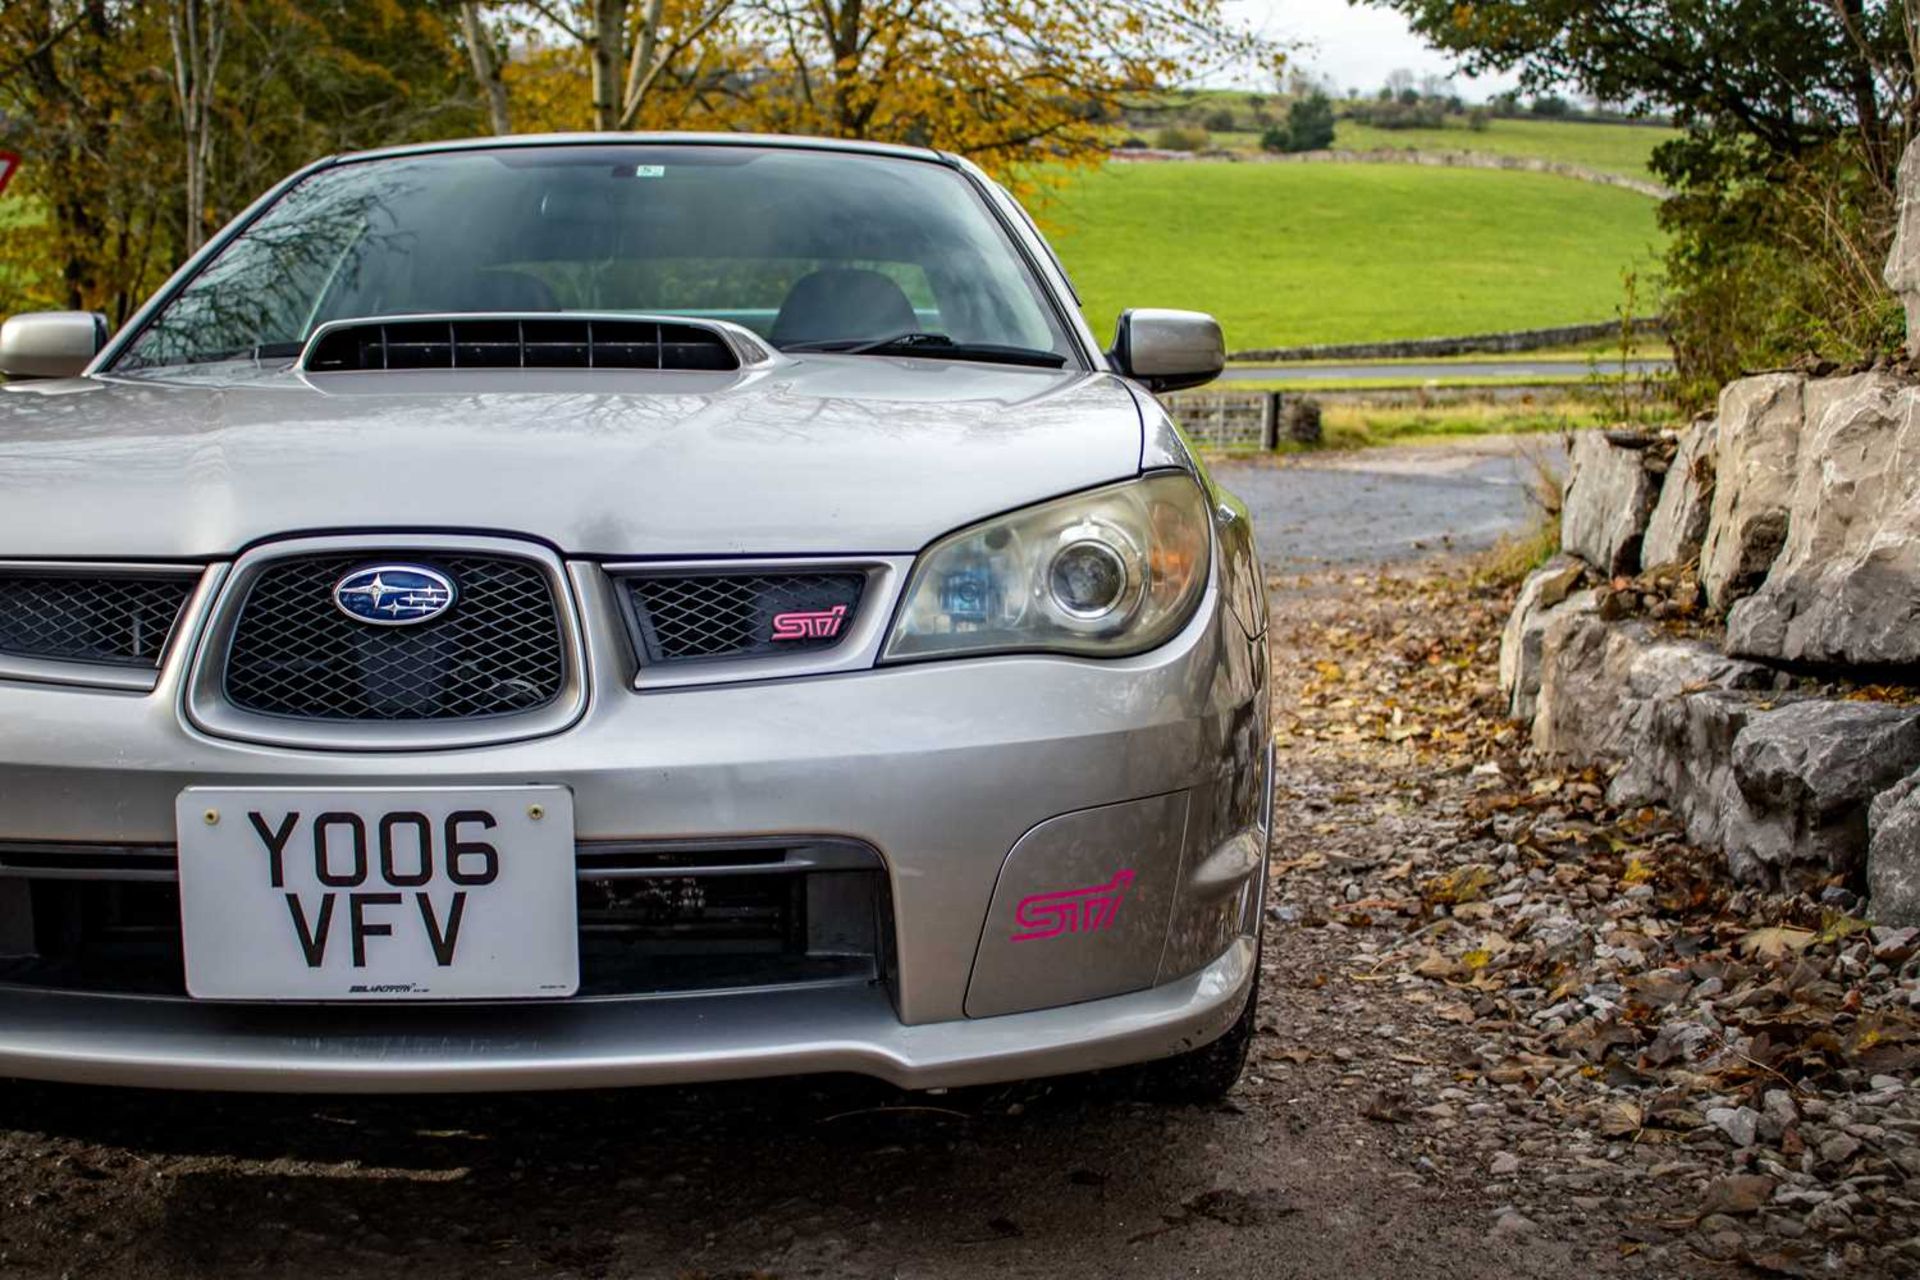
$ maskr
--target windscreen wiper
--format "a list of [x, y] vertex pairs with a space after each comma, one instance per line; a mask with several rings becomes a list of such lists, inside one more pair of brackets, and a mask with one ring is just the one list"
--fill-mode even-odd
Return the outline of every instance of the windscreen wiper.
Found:
[[947, 335], [922, 331], [910, 331], [875, 339], [839, 339], [788, 343], [781, 349], [791, 352], [818, 352], [858, 355], [913, 355], [944, 359], [1012, 364], [1055, 369], [1066, 366], [1067, 358], [1059, 353], [1037, 349], [999, 344], [958, 342]]
[[261, 361], [287, 359], [299, 356], [305, 348], [305, 343], [292, 341], [261, 344], [219, 351], [195, 353], [184, 357], [173, 357], [162, 361], [140, 366], [134, 372], [157, 368], [172, 368], [200, 364], [218, 363], [241, 360]]

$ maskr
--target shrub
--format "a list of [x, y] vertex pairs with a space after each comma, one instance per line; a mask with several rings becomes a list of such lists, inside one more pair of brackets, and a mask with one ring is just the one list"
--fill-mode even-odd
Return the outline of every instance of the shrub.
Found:
[[1155, 134], [1154, 145], [1159, 150], [1194, 152], [1208, 148], [1210, 140], [1207, 130], [1191, 127], [1169, 126], [1161, 129]]
[[1291, 133], [1286, 127], [1279, 125], [1271, 125], [1261, 132], [1259, 144], [1263, 151], [1278, 153], [1291, 151]]
[[1331, 147], [1334, 141], [1336, 122], [1332, 103], [1324, 93], [1315, 92], [1292, 103], [1288, 110], [1286, 150], [1296, 152], [1319, 150]]
[[1473, 132], [1484, 132], [1488, 129], [1490, 120], [1490, 112], [1485, 106], [1476, 106], [1467, 115], [1467, 127]]
[[1147, 149], [1149, 145], [1147, 140], [1136, 135], [1128, 135], [1119, 145], [1119, 149], [1126, 150], [1138, 150]]
[[1205, 128], [1213, 132], [1229, 132], [1234, 131], [1236, 124], [1236, 118], [1230, 110], [1222, 108], [1207, 113], [1202, 122]]
[[1421, 128], [1429, 129], [1445, 127], [1445, 105], [1433, 100], [1418, 100], [1411, 103], [1395, 100], [1355, 104], [1350, 111], [1351, 117], [1358, 122], [1378, 128], [1392, 130]]
[[1799, 157], [1767, 159], [1734, 139], [1693, 136], [1661, 146], [1655, 167], [1681, 190], [1661, 206], [1660, 221], [1669, 234], [1664, 311], [1675, 352], [1679, 399], [1686, 409], [1707, 404], [1719, 385], [1749, 369], [1783, 366], [1811, 353], [1850, 365], [1892, 350], [1900, 344], [1905, 317], [1878, 274], [1893, 238], [1896, 198], [1872, 173], [1852, 138], [1839, 139]]

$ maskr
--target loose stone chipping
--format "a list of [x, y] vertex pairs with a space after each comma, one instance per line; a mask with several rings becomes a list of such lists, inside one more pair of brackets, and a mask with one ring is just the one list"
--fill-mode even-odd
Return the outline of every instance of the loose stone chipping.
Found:
[[1913, 626], [1915, 593], [1920, 593], [1920, 391], [1891, 373], [1876, 372], [1806, 384], [1807, 426], [1789, 501], [1786, 543], [1759, 591], [1736, 604], [1728, 617], [1728, 651], [1773, 659], [1864, 665], [1909, 664], [1920, 660], [1920, 629]]
[[1711, 605], [1721, 609], [1758, 587], [1786, 539], [1789, 500], [1794, 486], [1802, 424], [1804, 378], [1796, 374], [1768, 374], [1739, 380], [1724, 387], [1719, 400], [1714, 468], [1715, 479], [1707, 533], [1701, 555], [1701, 579]]
[[1706, 534], [1713, 491], [1718, 429], [1714, 420], [1702, 420], [1691, 425], [1680, 436], [1677, 449], [1662, 485], [1643, 540], [1641, 559], [1646, 569], [1683, 565], [1697, 560]]
[[1585, 432], [1576, 436], [1571, 451], [1568, 478], [1563, 501], [1562, 548], [1610, 575], [1634, 573], [1639, 567], [1641, 542], [1659, 490], [1660, 477], [1648, 450], [1652, 437], [1636, 438], [1629, 433]]
[[[1457, 597], [1418, 623], [1420, 595], [1379, 579], [1350, 588], [1374, 608], [1322, 606], [1317, 627], [1289, 604], [1276, 611], [1285, 803], [1280, 806], [1279, 862], [1267, 910], [1284, 956], [1309, 939], [1349, 950], [1345, 965], [1314, 957], [1289, 990], [1290, 1009], [1305, 1017], [1331, 1007], [1349, 1016], [1349, 1040], [1284, 1018], [1270, 1030], [1262, 1073], [1328, 1112], [1301, 1074], [1324, 1065], [1383, 1144], [1398, 1144], [1416, 1171], [1451, 1169], [1479, 1190], [1496, 1263], [1545, 1238], [1572, 1241], [1568, 1269], [1619, 1276], [1920, 1276], [1920, 1093], [1914, 1012], [1920, 1011], [1920, 930], [1864, 926], [1852, 896], [1825, 889], [1816, 897], [1737, 887], [1658, 810], [1605, 804], [1589, 774], [1507, 751], [1511, 726], [1490, 723], [1473, 766], [1443, 764], [1452, 736], [1400, 737], [1389, 706], [1413, 703], [1413, 682], [1447, 670], [1424, 659], [1430, 641], [1468, 649], [1474, 605]], [[1684, 692], [1646, 704], [1666, 709], [1725, 703], [1717, 760], [1728, 761], [1741, 716], [1767, 713], [1789, 696], [1769, 689]], [[1377, 657], [1329, 684], [1321, 664], [1334, 645], [1358, 645]], [[1609, 1221], [1629, 1222], [1618, 1249], [1595, 1250], [1581, 1233]], [[1398, 772], [1367, 739], [1374, 740], [1408, 752]], [[1507, 709], [1488, 681], [1481, 703], [1490, 719]], [[1406, 1003], [1390, 1015], [1373, 1002], [1397, 991]], [[1458, 1033], [1449, 1052], [1433, 1049], [1433, 1031]]]

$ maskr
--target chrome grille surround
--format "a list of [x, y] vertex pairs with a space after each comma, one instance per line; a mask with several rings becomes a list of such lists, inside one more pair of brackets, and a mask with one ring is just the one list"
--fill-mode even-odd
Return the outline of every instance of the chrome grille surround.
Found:
[[[188, 683], [187, 712], [196, 726], [215, 736], [277, 745], [342, 750], [424, 750], [507, 742], [558, 732], [578, 720], [586, 701], [585, 649], [569, 574], [556, 555], [539, 544], [503, 538], [364, 535], [292, 540], [259, 547], [240, 557], [218, 597]], [[358, 625], [335, 608], [330, 587], [346, 568], [387, 559], [466, 567], [503, 566], [493, 576], [540, 588], [545, 612], [483, 583], [444, 619], [415, 628], [389, 629]], [[289, 608], [287, 590], [302, 588], [313, 597], [304, 610]], [[536, 645], [515, 630], [550, 628]]]
[[[777, 679], [867, 669], [875, 666], [902, 587], [913, 565], [913, 556], [832, 556], [828, 557], [609, 563], [603, 566], [609, 604], [620, 610], [637, 668], [632, 687], [642, 690]], [[839, 634], [830, 643], [796, 644], [792, 647], [761, 645], [747, 652], [735, 651], [714, 656], [683, 656], [667, 660], [651, 645], [635, 605], [636, 580], [684, 582], [710, 578], [750, 579], [847, 578], [860, 577], [857, 597]]]
[[146, 692], [156, 687], [162, 665], [191, 631], [209, 575], [203, 565], [80, 562], [0, 561], [0, 679]]

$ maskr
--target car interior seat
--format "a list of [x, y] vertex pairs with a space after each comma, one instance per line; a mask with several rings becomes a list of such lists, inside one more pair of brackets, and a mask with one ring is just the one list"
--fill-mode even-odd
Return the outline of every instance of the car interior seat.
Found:
[[851, 268], [833, 268], [814, 271], [795, 282], [783, 301], [769, 337], [776, 346], [793, 343], [854, 339], [876, 339], [919, 330], [919, 322], [909, 299], [896, 281], [877, 271]]

